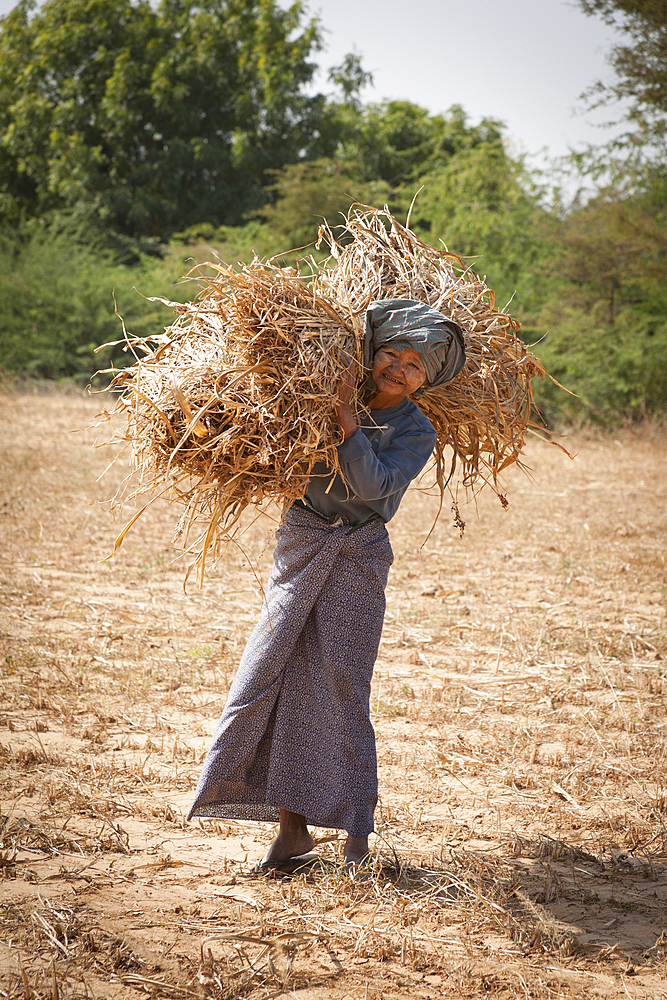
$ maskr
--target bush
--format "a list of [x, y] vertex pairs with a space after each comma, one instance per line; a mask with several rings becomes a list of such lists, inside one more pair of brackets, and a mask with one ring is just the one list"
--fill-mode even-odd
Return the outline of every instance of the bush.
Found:
[[613, 326], [600, 322], [593, 312], [570, 308], [558, 310], [552, 306], [546, 309], [542, 318], [547, 329], [546, 337], [532, 349], [555, 379], [577, 396], [568, 395], [550, 381], [534, 384], [536, 400], [550, 424], [564, 418], [571, 422], [589, 420], [605, 425], [616, 423], [625, 418], [640, 419], [667, 406], [667, 321], [660, 322], [627, 309], [619, 314]]
[[[148, 301], [133, 290], [133, 286], [164, 294], [181, 261], [146, 259], [137, 268], [117, 264], [109, 252], [84, 245], [70, 233], [54, 233], [34, 224], [18, 234], [0, 234], [0, 352], [3, 370], [12, 375], [45, 378], [73, 377], [83, 382], [98, 368], [124, 364], [127, 357], [121, 346], [107, 348], [95, 355], [97, 345], [122, 339], [122, 327], [114, 305], [130, 332], [141, 335], [159, 332], [169, 320], [169, 311], [162, 305]], [[171, 290], [175, 297], [184, 297], [187, 292], [183, 288]]]

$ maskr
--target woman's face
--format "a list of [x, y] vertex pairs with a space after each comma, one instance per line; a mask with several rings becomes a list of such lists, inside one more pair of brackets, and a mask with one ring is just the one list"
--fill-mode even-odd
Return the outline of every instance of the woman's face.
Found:
[[409, 348], [398, 350], [388, 345], [384, 345], [377, 350], [374, 359], [372, 374], [373, 381], [379, 393], [397, 397], [396, 403], [426, 384], [427, 380], [423, 363], [418, 353]]

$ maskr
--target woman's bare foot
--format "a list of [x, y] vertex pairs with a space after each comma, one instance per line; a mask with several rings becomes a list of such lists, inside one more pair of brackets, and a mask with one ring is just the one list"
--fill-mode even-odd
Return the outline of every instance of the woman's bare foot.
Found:
[[280, 826], [278, 834], [270, 846], [260, 864], [301, 856], [311, 851], [315, 843], [307, 828], [305, 816], [280, 808]]
[[369, 856], [368, 837], [354, 837], [348, 834], [344, 849], [344, 854], [345, 860], [348, 865], [355, 865], [364, 861]]

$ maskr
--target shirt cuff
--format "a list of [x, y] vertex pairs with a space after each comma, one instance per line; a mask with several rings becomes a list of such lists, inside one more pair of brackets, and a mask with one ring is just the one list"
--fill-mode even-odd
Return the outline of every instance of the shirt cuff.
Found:
[[368, 452], [372, 450], [370, 442], [363, 433], [359, 427], [354, 433], [338, 446], [338, 456], [341, 461], [349, 462], [364, 457]]

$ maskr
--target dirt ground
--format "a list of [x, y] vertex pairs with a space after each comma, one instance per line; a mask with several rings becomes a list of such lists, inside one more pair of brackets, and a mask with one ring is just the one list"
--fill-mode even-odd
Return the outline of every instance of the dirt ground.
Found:
[[223, 821], [184, 823], [185, 813], [236, 664], [262, 602], [253, 567], [265, 578], [271, 558], [273, 525], [266, 518], [248, 528], [241, 548], [231, 547], [202, 590], [182, 587], [184, 566], [171, 542], [174, 509], [151, 509], [137, 524], [114, 559], [108, 559], [118, 527], [102, 504], [125, 471], [118, 467], [97, 483], [110, 454], [91, 448], [96, 432], [85, 429], [97, 406], [87, 397], [10, 395], [0, 396], [0, 668], [0, 810], [0, 996], [34, 998], [234, 997], [365, 1000], [423, 997], [667, 998], [667, 855], [666, 672], [667, 436], [653, 427], [603, 438], [570, 437], [573, 462], [551, 445], [535, 441], [527, 450], [534, 481], [517, 471], [507, 476], [508, 512], [489, 491], [460, 511], [467, 523], [462, 539], [447, 509], [426, 545], [436, 500], [413, 489], [390, 527], [396, 558], [388, 586], [388, 611], [372, 694], [381, 793], [373, 869], [352, 879], [340, 865], [342, 841], [336, 831], [320, 831], [322, 864], [301, 875], [276, 880], [247, 874], [273, 835], [268, 826]]

